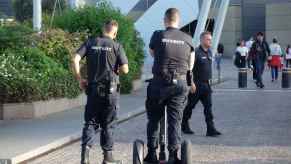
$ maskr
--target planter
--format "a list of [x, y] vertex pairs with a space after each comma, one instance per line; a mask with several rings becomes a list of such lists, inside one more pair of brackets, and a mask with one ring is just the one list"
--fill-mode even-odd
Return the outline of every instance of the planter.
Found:
[[0, 119], [4, 120], [19, 119], [29, 119], [41, 117], [46, 116], [50, 114], [60, 112], [71, 109], [83, 106], [84, 106], [86, 102], [85, 98], [87, 97], [83, 94], [82, 94], [76, 98], [72, 99], [63, 98], [59, 99], [53, 99], [45, 101], [39, 101], [28, 103], [16, 103], [0, 104]]

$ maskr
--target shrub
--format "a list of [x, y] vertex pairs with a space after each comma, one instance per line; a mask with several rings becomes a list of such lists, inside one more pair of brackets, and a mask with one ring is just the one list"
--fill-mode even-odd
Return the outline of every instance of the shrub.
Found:
[[80, 90], [78, 88], [78, 83], [73, 77], [71, 72], [65, 69], [58, 63], [57, 63], [52, 59], [44, 54], [40, 49], [36, 48], [25, 48], [16, 50], [7, 49], [2, 53], [0, 55], [0, 87], [3, 91], [4, 94], [0, 94], [0, 103], [19, 102], [26, 102], [42, 100], [46, 100], [52, 98], [68, 97], [69, 98], [75, 97], [80, 94]]
[[70, 62], [73, 54], [74, 54], [76, 47], [80, 45], [81, 41], [82, 39], [83, 41], [86, 34], [78, 33], [74, 33], [70, 34], [60, 29], [50, 29], [46, 31], [45, 31], [39, 36], [37, 38], [37, 45], [45, 54], [53, 59], [59, 63], [66, 69], [70, 69]]
[[128, 75], [121, 76], [121, 82], [122, 86], [121, 91], [124, 93], [129, 93], [132, 88], [131, 82], [139, 77], [141, 72], [142, 65], [144, 57], [144, 53], [143, 48], [144, 44], [137, 31], [135, 30], [133, 21], [126, 16], [122, 15], [120, 11], [114, 8], [109, 3], [103, 2], [96, 7], [92, 7], [86, 6], [84, 8], [80, 8], [76, 10], [66, 9], [62, 15], [56, 17], [54, 22], [54, 26], [63, 29], [72, 33], [75, 32], [87, 32], [89, 35], [94, 36], [100, 35], [103, 23], [109, 19], [114, 19], [118, 21], [119, 25], [119, 29], [117, 39], [123, 46], [126, 52], [129, 62], [130, 71]]
[[32, 38], [33, 30], [30, 28], [26, 26], [15, 24], [17, 25], [0, 26], [0, 52], [8, 48], [15, 49], [21, 48], [27, 46], [31, 46], [32, 42]]
[[0, 103], [8, 102], [23, 102], [43, 100], [54, 98], [59, 98], [63, 97], [72, 98], [78, 96], [80, 92], [77, 81], [75, 79], [69, 65], [71, 54], [74, 50], [73, 48], [80, 44], [80, 37], [85, 35], [79, 33], [69, 34], [59, 29], [55, 29], [43, 32], [42, 35], [33, 33], [32, 29], [26, 26], [15, 24], [17, 25], [1, 26], [0, 29], [0, 87], [1, 92], [0, 97]]

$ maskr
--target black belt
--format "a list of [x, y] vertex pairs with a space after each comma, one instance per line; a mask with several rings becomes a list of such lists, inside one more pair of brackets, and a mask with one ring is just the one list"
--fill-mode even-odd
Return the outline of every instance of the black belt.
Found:
[[209, 84], [211, 80], [199, 80], [195, 81], [195, 83], [205, 83]]
[[178, 82], [178, 80], [186, 81], [186, 77], [188, 76], [184, 75], [176, 75], [173, 77], [169, 77], [169, 79], [166, 79], [165, 77], [157, 75], [154, 75], [153, 80], [162, 81], [166, 82], [168, 84], [177, 84]]
[[[185, 75], [175, 75], [177, 76], [173, 77], [173, 79], [180, 80], [186, 80], [187, 76]], [[163, 79], [162, 76], [163, 75], [155, 75], [154, 74], [153, 79]]]

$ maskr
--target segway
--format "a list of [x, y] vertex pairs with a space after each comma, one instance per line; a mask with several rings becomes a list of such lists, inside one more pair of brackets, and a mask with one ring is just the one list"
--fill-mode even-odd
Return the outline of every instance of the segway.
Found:
[[[165, 110], [164, 113], [163, 119], [161, 120], [160, 133], [159, 144], [160, 148], [159, 157], [159, 164], [166, 164], [167, 162], [167, 153], [166, 149], [167, 143], [167, 110]], [[144, 148], [144, 142], [141, 140], [138, 139], [134, 141], [133, 148], [133, 164], [150, 164], [143, 162], [143, 161], [145, 157]], [[192, 145], [190, 141], [188, 140], [184, 140], [181, 146], [181, 164], [191, 164], [192, 158], [191, 159], [192, 151]]]

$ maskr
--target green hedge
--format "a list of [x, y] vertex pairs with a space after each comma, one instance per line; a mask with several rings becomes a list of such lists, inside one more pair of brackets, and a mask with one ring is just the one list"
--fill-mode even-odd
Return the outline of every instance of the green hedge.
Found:
[[[31, 29], [22, 25], [14, 25], [12, 26], [4, 26], [0, 27], [0, 88], [1, 92], [0, 97], [0, 103], [21, 102], [27, 102], [65, 97], [70, 98], [76, 97], [80, 94], [80, 90], [69, 66], [70, 52], [69, 48], [81, 42], [71, 34], [66, 34], [64, 31], [55, 29], [56, 30], [47, 31], [40, 35], [33, 33]], [[51, 39], [56, 37], [58, 40]]]
[[72, 73], [64, 68], [58, 63], [44, 54], [40, 49], [36, 48], [25, 48], [16, 50], [8, 49], [0, 54], [0, 87], [4, 91], [0, 98], [2, 103], [17, 102], [26, 102], [42, 100], [46, 100], [52, 98], [68, 97], [69, 98], [75, 97], [80, 94], [80, 90], [78, 88], [78, 83], [73, 77]]
[[6, 49], [7, 48], [16, 49], [20, 47], [23, 47], [31, 45], [33, 41], [32, 42], [32, 37], [33, 31], [31, 28], [24, 26], [16, 24], [17, 25], [0, 26], [0, 52]]
[[56, 17], [54, 21], [54, 27], [61, 28], [72, 33], [75, 32], [85, 32], [92, 36], [96, 36], [101, 34], [102, 26], [106, 20], [110, 19], [114, 19], [118, 21], [119, 25], [119, 29], [117, 39], [123, 46], [126, 52], [127, 56], [129, 60], [129, 67], [130, 71], [128, 75], [121, 76], [121, 82], [122, 86], [121, 89], [122, 93], [129, 93], [132, 88], [132, 81], [140, 77], [141, 71], [142, 66], [144, 58], [144, 52], [143, 50], [144, 44], [138, 33], [134, 27], [134, 22], [129, 18], [121, 14], [120, 10], [113, 8], [111, 4], [104, 2], [106, 3], [101, 3], [96, 7], [91, 7], [87, 6], [76, 10], [66, 9], [62, 15]]
[[[78, 82], [74, 79], [70, 64], [71, 56], [86, 38], [89, 35], [95, 36], [100, 34], [102, 25], [107, 19], [116, 19], [119, 23], [119, 31], [117, 40], [123, 44], [129, 60], [130, 71], [128, 75], [121, 76], [122, 90], [123, 93], [129, 93], [132, 88], [132, 81], [140, 77], [144, 55], [143, 48], [144, 44], [138, 33], [134, 28], [134, 24], [130, 19], [123, 15], [117, 10], [107, 3], [103, 3], [97, 7], [87, 7], [76, 10], [66, 10], [62, 16], [56, 16], [54, 24], [55, 29], [50, 29], [43, 31], [41, 35], [34, 33], [32, 29], [23, 24], [11, 24], [0, 27], [0, 103], [27, 102], [56, 98], [60, 98], [64, 97], [71, 98], [78, 96], [81, 92], [78, 86]], [[24, 3], [29, 1], [21, 1]]]
[[50, 29], [46, 31], [45, 31], [39, 36], [37, 36], [35, 40], [37, 40], [37, 45], [45, 54], [53, 59], [59, 63], [66, 69], [71, 69], [70, 62], [71, 64], [72, 55], [74, 55], [77, 46], [81, 45], [81, 40], [85, 40], [86, 34], [78, 33], [68, 33], [60, 29]]

